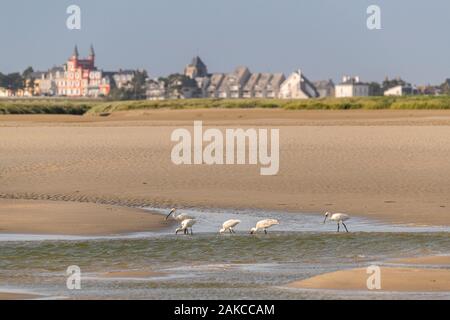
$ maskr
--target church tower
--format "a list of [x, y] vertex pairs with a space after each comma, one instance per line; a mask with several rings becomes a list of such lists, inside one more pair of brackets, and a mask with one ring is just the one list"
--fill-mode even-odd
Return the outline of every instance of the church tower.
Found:
[[74, 50], [71, 57], [70, 58], [68, 62], [68, 67], [70, 71], [72, 71], [78, 67], [78, 64], [79, 54], [77, 45], [75, 45]]
[[92, 69], [93, 67], [94, 69], [95, 63], [95, 53], [93, 45], [91, 44], [89, 53], [88, 60], [90, 61]]
[[188, 77], [192, 79], [194, 79], [198, 77], [206, 77], [208, 74], [207, 68], [199, 56], [197, 56], [193, 58], [191, 63], [190, 64], [186, 66], [184, 74]]
[[75, 45], [74, 50], [72, 55], [72, 59], [78, 59], [79, 55], [78, 49], [77, 45]]
[[89, 59], [90, 59], [94, 61], [95, 59], [95, 53], [93, 45], [90, 46]]

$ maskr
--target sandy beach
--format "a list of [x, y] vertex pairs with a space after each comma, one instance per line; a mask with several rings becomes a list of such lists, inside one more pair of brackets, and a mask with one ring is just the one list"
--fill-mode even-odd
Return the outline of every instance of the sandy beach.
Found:
[[162, 215], [145, 212], [141, 210], [110, 205], [101, 205], [89, 203], [53, 201], [13, 200], [3, 200], [0, 200], [0, 233], [6, 233], [29, 234], [49, 234], [72, 235], [104, 235], [156, 230], [168, 226], [169, 222], [165, 221]]
[[[393, 266], [381, 266], [381, 291], [425, 292], [436, 291], [450, 291], [450, 256], [433, 256], [413, 257], [397, 259], [386, 262], [394, 264], [401, 264], [401, 267]], [[354, 269], [342, 270], [334, 272], [323, 274], [288, 284], [287, 286], [292, 288], [313, 289], [354, 290], [368, 290], [367, 285], [367, 280], [370, 275], [365, 268], [356, 268]]]
[[450, 267], [450, 256], [427, 256], [423, 257], [418, 257], [410, 258], [396, 259], [391, 262], [396, 263], [401, 263], [411, 265], [432, 265], [430, 266], [439, 265], [445, 265]]
[[[429, 225], [450, 225], [450, 204], [448, 196], [450, 182], [445, 173], [450, 171], [450, 143], [450, 111], [383, 110], [377, 111], [360, 110], [350, 111], [294, 111], [257, 109], [253, 110], [145, 110], [115, 113], [107, 117], [93, 116], [0, 116], [0, 147], [2, 154], [0, 169], [0, 199], [11, 199], [118, 205], [122, 206], [256, 208], [300, 212], [322, 213], [326, 211], [340, 211], [390, 222]], [[259, 176], [259, 166], [175, 166], [169, 158], [173, 144], [170, 140], [171, 131], [180, 127], [191, 129], [194, 120], [203, 120], [205, 127], [212, 126], [222, 129], [239, 127], [280, 128], [280, 170], [277, 176]], [[15, 231], [8, 224], [13, 222], [2, 222], [1, 229]], [[99, 234], [107, 231], [98, 225]], [[121, 230], [136, 230], [130, 226]]]
[[30, 300], [40, 298], [42, 298], [42, 296], [33, 294], [24, 293], [4, 292], [0, 292], [0, 300]]
[[[381, 267], [381, 291], [396, 291], [417, 292], [450, 291], [450, 271], [447, 269], [432, 269], [410, 268], [403, 268]], [[368, 275], [365, 268], [344, 270], [317, 276], [304, 280], [291, 283], [287, 286], [293, 288], [312, 289], [354, 290], [361, 290], [368, 291], [367, 284]]]

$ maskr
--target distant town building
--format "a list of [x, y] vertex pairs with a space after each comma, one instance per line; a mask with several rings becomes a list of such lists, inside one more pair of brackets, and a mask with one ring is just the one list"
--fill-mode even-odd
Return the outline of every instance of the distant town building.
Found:
[[245, 98], [254, 98], [255, 96], [255, 87], [261, 76], [261, 74], [259, 73], [253, 73], [255, 74], [251, 74], [243, 89], [243, 92], [242, 97]]
[[156, 80], [151, 80], [149, 81], [148, 81], [146, 93], [147, 99], [152, 100], [163, 100], [167, 98], [167, 92], [166, 87], [164, 81]]
[[447, 78], [441, 86], [440, 85], [443, 94], [445, 94], [450, 95], [450, 77], [448, 80]]
[[193, 58], [191, 63], [186, 66], [184, 73], [188, 78], [194, 79], [200, 77], [207, 77], [208, 75], [207, 67], [206, 66], [203, 62], [200, 57], [197, 56]]
[[281, 85], [280, 89], [279, 98], [284, 99], [304, 99], [315, 98], [319, 97], [319, 94], [314, 86], [312, 82], [307, 79], [300, 70], [299, 70], [292, 73]]
[[207, 89], [210, 83], [211, 75], [208, 74], [208, 70], [206, 65], [198, 55], [192, 59], [191, 63], [187, 65], [184, 71], [184, 75], [189, 78], [195, 81], [197, 89], [192, 92], [192, 98], [202, 98], [208, 96]]
[[267, 96], [267, 91], [269, 86], [270, 86], [272, 78], [273, 78], [273, 74], [269, 73], [261, 73], [254, 87], [254, 98], [266, 98]]
[[4, 98], [7, 97], [11, 97], [15, 94], [14, 93], [11, 89], [7, 89], [7, 88], [0, 87], [0, 97]]
[[416, 89], [410, 84], [407, 84], [403, 85], [399, 85], [391, 88], [384, 91], [384, 95], [387, 96], [397, 96], [412, 95], [417, 94], [417, 89]]
[[172, 74], [166, 78], [150, 80], [146, 72], [138, 70], [122, 70], [107, 72], [102, 71], [95, 66], [96, 55], [92, 46], [87, 58], [80, 59], [77, 46], [75, 46], [73, 53], [66, 63], [62, 66], [56, 66], [45, 72], [28, 69], [23, 73], [25, 78], [23, 89], [4, 84], [5, 88], [0, 88], [0, 97], [56, 96], [75, 97], [99, 97], [109, 95], [113, 87], [114, 98], [123, 99], [131, 98], [138, 99], [146, 96], [150, 100], [202, 98], [250, 99], [254, 98], [267, 99], [305, 99], [323, 97], [363, 97], [371, 95], [399, 96], [415, 94], [433, 95], [450, 94], [450, 78], [438, 86], [431, 85], [415, 87], [399, 78], [392, 79], [386, 78], [382, 84], [374, 82], [369, 84], [361, 82], [359, 77], [344, 76], [341, 83], [335, 85], [332, 80], [312, 82], [299, 70], [294, 72], [287, 77], [281, 73], [251, 73], [247, 67], [243, 66], [236, 68], [232, 73], [208, 73], [208, 68], [199, 56], [193, 57], [190, 63], [186, 65], [183, 73]]
[[63, 79], [64, 77], [64, 72], [65, 72], [63, 67], [54, 67], [42, 74], [40, 79], [38, 80], [34, 80], [36, 81], [39, 88], [38, 91], [39, 91], [39, 95], [49, 96], [53, 96], [57, 94], [57, 87], [56, 83], [57, 79]]
[[320, 98], [331, 97], [335, 97], [335, 86], [334, 82], [330, 79], [330, 80], [317, 81], [313, 83], [316, 88]]
[[443, 92], [442, 88], [437, 86], [429, 85], [425, 85], [421, 86], [418, 86], [417, 89], [418, 94], [425, 95], [441, 95]]
[[369, 85], [360, 81], [360, 79], [357, 75], [356, 77], [344, 76], [340, 84], [336, 85], [335, 90], [335, 94], [337, 98], [352, 97], [362, 97], [369, 96]]
[[207, 90], [210, 84], [211, 79], [210, 76], [205, 76], [207, 77], [199, 77], [195, 78], [197, 89], [193, 97], [196, 98], [203, 98], [207, 97], [208, 93]]
[[86, 96], [96, 97], [102, 95], [107, 96], [110, 91], [110, 86], [109, 79], [102, 76], [102, 72], [95, 67], [95, 53], [93, 47], [91, 46], [89, 55], [87, 59], [80, 59], [77, 46], [75, 47], [72, 55], [64, 66], [64, 73], [59, 75], [60, 77], [55, 79], [57, 90], [57, 95], [61, 96], [76, 97], [88, 97]]
[[[278, 98], [281, 85], [285, 80], [285, 76], [281, 73], [272, 74], [268, 73], [259, 73], [251, 74], [247, 67], [239, 67], [233, 72], [228, 74], [220, 73], [207, 74], [206, 76], [192, 78], [188, 76], [189, 72], [183, 75], [177, 74], [171, 75], [162, 82], [154, 80], [149, 82], [147, 88], [147, 98], [152, 100], [173, 99], [206, 98]], [[191, 66], [195, 65], [200, 66], [204, 65], [198, 57], [193, 59], [193, 63], [188, 66], [185, 71]], [[196, 71], [190, 74], [198, 74]], [[205, 67], [202, 71], [206, 71]]]
[[45, 72], [39, 71], [34, 71], [29, 74], [25, 79], [25, 84], [26, 96], [37, 96], [41, 95], [40, 90], [40, 82], [44, 75], [45, 77]]
[[195, 80], [188, 77], [183, 74], [173, 74], [162, 80], [164, 82], [166, 91], [166, 98], [171, 99], [187, 99], [194, 98], [198, 97], [200, 89], [197, 87], [197, 83]]
[[237, 68], [234, 72], [227, 74], [223, 80], [218, 90], [218, 98], [243, 98], [243, 91], [244, 87], [251, 75], [249, 69], [242, 66]]
[[110, 72], [117, 88], [120, 89], [125, 88], [129, 88], [131, 87], [131, 83], [133, 80], [136, 74], [136, 70], [124, 70], [120, 69], [119, 71], [115, 72]]
[[[286, 80], [285, 75], [281, 73], [276, 73], [271, 76], [271, 77], [268, 83], [265, 88], [265, 94], [264, 98], [278, 98], [280, 94], [280, 91], [282, 83]], [[258, 85], [259, 87], [259, 82]]]
[[222, 83], [225, 78], [225, 74], [223, 73], [215, 73], [211, 75], [209, 79], [209, 83], [206, 90], [206, 97], [211, 98], [218, 98], [219, 96], [219, 87], [220, 89]]
[[274, 74], [266, 73], [253, 73], [250, 77], [244, 87], [243, 92], [243, 98], [277, 98], [279, 95], [280, 88], [286, 77], [281, 73]]

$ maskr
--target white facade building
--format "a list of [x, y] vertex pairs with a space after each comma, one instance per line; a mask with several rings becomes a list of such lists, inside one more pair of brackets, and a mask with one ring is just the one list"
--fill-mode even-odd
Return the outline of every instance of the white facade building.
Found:
[[398, 96], [411, 95], [415, 94], [416, 90], [411, 85], [407, 84], [408, 85], [402, 85], [396, 86], [385, 91], [384, 94], [386, 96]]
[[134, 70], [118, 70], [120, 71], [114, 73], [112, 77], [118, 89], [125, 88], [129, 87], [132, 80], [133, 80], [136, 73]]
[[369, 96], [369, 85], [365, 83], [361, 82], [359, 77], [354, 77], [344, 76], [342, 82], [335, 87], [335, 94], [337, 98], [356, 97], [362, 97]]
[[299, 71], [294, 72], [281, 84], [279, 94], [279, 98], [284, 99], [304, 99], [315, 98], [320, 97], [316, 89], [312, 83], [302, 74], [301, 70], [297, 70]]
[[12, 90], [6, 88], [0, 87], [0, 97], [12, 97], [13, 95], [13, 94]]

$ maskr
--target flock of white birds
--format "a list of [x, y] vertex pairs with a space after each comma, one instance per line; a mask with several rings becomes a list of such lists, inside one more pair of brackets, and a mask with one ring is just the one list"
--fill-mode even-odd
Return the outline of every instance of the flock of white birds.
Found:
[[[185, 235], [189, 234], [193, 235], [192, 227], [196, 224], [196, 218], [183, 213], [179, 214], [174, 213], [178, 210], [174, 207], [166, 217], [166, 221], [170, 216], [181, 224], [175, 231], [175, 235], [182, 231]], [[329, 219], [337, 223], [337, 232], [341, 231], [340, 230], [340, 224], [342, 224], [346, 231], [349, 232], [345, 223], [343, 222], [350, 219], [349, 215], [342, 213], [335, 213], [325, 212], [325, 218], [323, 222], [324, 224], [328, 218]], [[265, 219], [257, 222], [255, 227], [251, 228], [250, 233], [251, 234], [257, 233], [259, 231], [264, 231], [265, 234], [267, 234], [267, 229], [275, 225], [279, 225], [279, 221], [276, 219]], [[231, 233], [235, 233], [234, 229], [241, 221], [236, 219], [232, 219], [224, 222], [221, 229], [220, 228], [219, 233], [223, 233], [227, 232]]]

